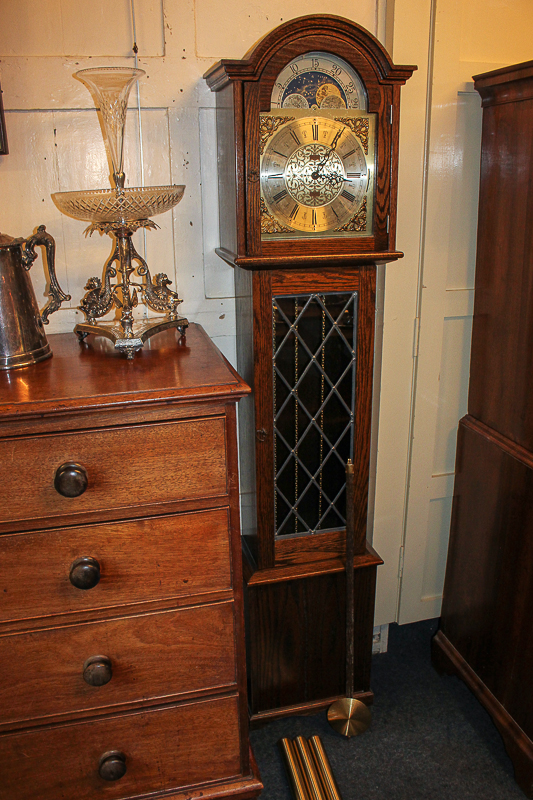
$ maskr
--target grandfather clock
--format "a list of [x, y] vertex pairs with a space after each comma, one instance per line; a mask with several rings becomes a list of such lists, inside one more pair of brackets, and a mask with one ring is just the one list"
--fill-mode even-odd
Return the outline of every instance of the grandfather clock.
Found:
[[369, 684], [376, 568], [382, 561], [366, 541], [373, 360], [376, 264], [401, 258], [395, 246], [400, 86], [411, 76], [414, 66], [394, 66], [381, 44], [359, 25], [338, 17], [314, 14], [287, 22], [265, 36], [242, 60], [222, 60], [203, 76], [217, 96], [220, 239], [219, 256], [235, 268], [238, 369], [253, 388], [253, 399], [239, 413], [250, 702], [253, 722], [320, 708], [344, 695], [346, 680], [345, 655], [345, 592], [344, 561], [346, 521], [345, 464], [349, 457], [355, 464], [355, 650], [354, 683], [358, 699], [372, 702]]

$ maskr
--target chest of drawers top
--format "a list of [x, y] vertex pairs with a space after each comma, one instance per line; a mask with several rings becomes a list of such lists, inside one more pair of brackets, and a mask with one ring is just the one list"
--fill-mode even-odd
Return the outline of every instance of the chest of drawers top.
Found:
[[[151, 348], [141, 351], [132, 362], [114, 352], [105, 339], [80, 345], [73, 334], [50, 336], [54, 357], [29, 369], [0, 373], [0, 481], [11, 488], [8, 501], [0, 508], [0, 533], [155, 514], [192, 510], [228, 495], [232, 472], [228, 469], [226, 405], [233, 406], [249, 389], [198, 325], [192, 324], [185, 339], [177, 339], [175, 331], [168, 331], [150, 340]], [[68, 464], [80, 464], [90, 485], [74, 502], [57, 487], [58, 471]]]
[[89, 343], [80, 344], [74, 334], [58, 334], [49, 336], [53, 357], [27, 369], [0, 371], [0, 422], [15, 427], [17, 420], [25, 419], [24, 431], [28, 433], [28, 423], [31, 418], [61, 414], [64, 422], [67, 413], [97, 411], [101, 414], [115, 410], [127, 411], [147, 409], [156, 411], [161, 405], [212, 401], [237, 400], [250, 390], [213, 344], [201, 326], [191, 323], [183, 340], [178, 339], [175, 330], [163, 332], [152, 338], [131, 362], [115, 351], [107, 339], [90, 337]]

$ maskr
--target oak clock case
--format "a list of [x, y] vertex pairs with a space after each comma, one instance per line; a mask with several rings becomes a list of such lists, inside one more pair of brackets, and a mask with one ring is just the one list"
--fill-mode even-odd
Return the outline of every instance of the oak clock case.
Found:
[[239, 406], [239, 425], [249, 693], [252, 724], [301, 711], [315, 711], [344, 696], [346, 684], [344, 555], [346, 520], [345, 464], [350, 457], [355, 465], [355, 654], [354, 677], [355, 696], [370, 704], [370, 665], [376, 572], [381, 560], [366, 541], [372, 390], [376, 265], [402, 257], [395, 247], [397, 166], [400, 88], [416, 67], [395, 67], [381, 44], [360, 26], [339, 17], [315, 15], [287, 22], [264, 37], [242, 60], [223, 60], [204, 75], [217, 97], [217, 122], [220, 234], [219, 256], [235, 268], [238, 370], [253, 387], [253, 396]]

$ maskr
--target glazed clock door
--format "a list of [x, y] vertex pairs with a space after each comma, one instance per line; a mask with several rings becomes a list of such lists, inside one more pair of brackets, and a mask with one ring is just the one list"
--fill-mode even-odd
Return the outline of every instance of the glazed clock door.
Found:
[[329, 268], [318, 274], [301, 270], [280, 271], [254, 276], [255, 340], [256, 361], [254, 376], [256, 430], [266, 432], [256, 438], [258, 514], [257, 521], [257, 541], [250, 541], [250, 547], [262, 568], [287, 565], [342, 553], [346, 519], [345, 466], [349, 457], [356, 466], [356, 553], [365, 552], [368, 472], [369, 466], [375, 287], [375, 267], [340, 271]]

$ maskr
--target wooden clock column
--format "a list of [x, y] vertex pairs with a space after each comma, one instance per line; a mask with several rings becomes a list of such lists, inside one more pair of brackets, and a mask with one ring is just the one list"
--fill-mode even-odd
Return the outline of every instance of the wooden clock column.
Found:
[[178, 344], [174, 330], [159, 334], [130, 362], [101, 338], [80, 345], [73, 334], [50, 336], [53, 358], [26, 369], [0, 373], [0, 482], [3, 494], [0, 515], [0, 800], [83, 800], [143, 798], [253, 798], [261, 791], [248, 744], [235, 415], [236, 401], [250, 391], [198, 325], [192, 325]]
[[416, 67], [394, 65], [381, 44], [364, 28], [341, 17], [314, 15], [289, 21], [269, 33], [241, 60], [222, 60], [205, 74], [209, 87], [217, 93], [220, 230], [219, 256], [235, 268], [238, 368], [253, 387], [253, 397], [242, 404], [239, 412], [250, 708], [253, 722], [325, 707], [346, 693], [344, 557], [346, 520], [345, 465], [350, 457], [355, 464], [355, 695], [370, 704], [370, 670], [376, 571], [381, 559], [366, 542], [373, 363], [376, 265], [401, 258], [395, 246], [400, 88]]
[[434, 639], [434, 661], [438, 667], [459, 674], [491, 715], [501, 734], [514, 765], [517, 782], [528, 796], [533, 798], [533, 644], [532, 629], [533, 583], [533, 148], [533, 61], [475, 76], [475, 87], [482, 97], [483, 113], [482, 146], [474, 315], [468, 413], [459, 423], [453, 514], [440, 630]]

